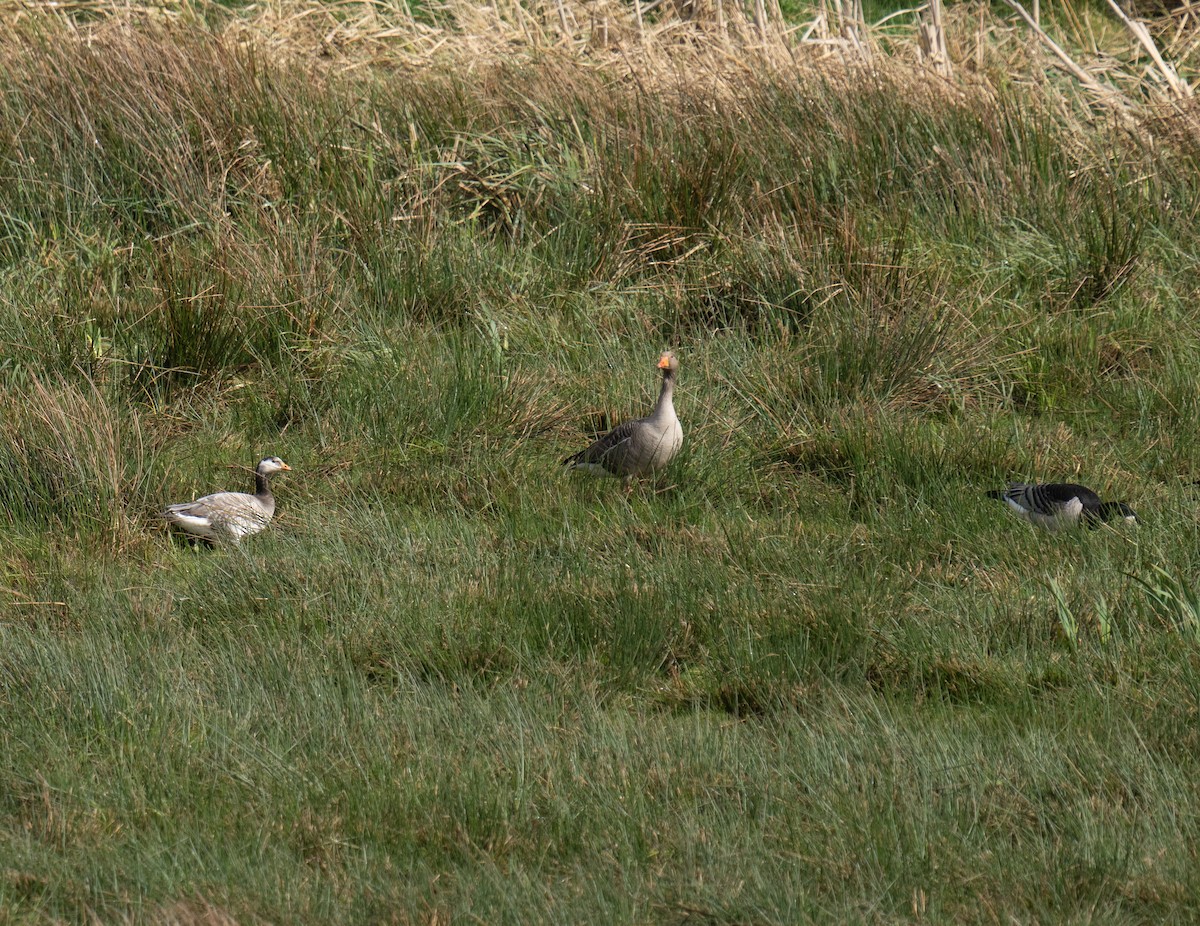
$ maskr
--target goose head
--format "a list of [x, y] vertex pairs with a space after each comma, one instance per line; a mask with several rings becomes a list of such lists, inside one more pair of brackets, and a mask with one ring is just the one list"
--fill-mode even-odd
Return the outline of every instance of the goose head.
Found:
[[277, 456], [263, 458], [258, 464], [256, 468], [256, 473], [264, 476], [283, 471], [290, 471], [292, 468]]
[[663, 371], [664, 376], [675, 374], [679, 367], [679, 361], [673, 350], [666, 350], [661, 355], [657, 363], [657, 368]]
[[1119, 501], [1116, 505], [1117, 513], [1123, 517], [1125, 521], [1132, 523], [1140, 523], [1135, 511], [1127, 504]]
[[1092, 517], [1093, 523], [1097, 520], [1107, 521], [1118, 516], [1128, 523], [1136, 524], [1141, 523], [1134, 509], [1124, 502], [1104, 502]]

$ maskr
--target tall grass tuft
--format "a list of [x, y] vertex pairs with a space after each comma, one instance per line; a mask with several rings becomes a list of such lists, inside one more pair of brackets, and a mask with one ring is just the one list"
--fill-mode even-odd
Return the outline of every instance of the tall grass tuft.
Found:
[[1178, 631], [1185, 634], [1195, 642], [1200, 642], [1200, 595], [1194, 583], [1177, 571], [1170, 571], [1157, 564], [1152, 564], [1151, 577], [1131, 576], [1142, 590], [1148, 602]]
[[130, 362], [131, 384], [142, 389], [185, 382], [281, 357], [291, 347], [320, 337], [322, 314], [329, 311], [329, 293], [320, 291], [322, 270], [305, 250], [304, 239], [280, 241], [280, 250], [268, 250], [272, 237], [252, 246], [242, 237], [226, 241], [172, 241], [154, 249], [146, 302], [117, 300], [105, 311], [97, 312], [97, 323], [111, 331], [115, 349]]
[[93, 381], [78, 378], [49, 381], [31, 378], [24, 386], [6, 391], [0, 399], [5, 427], [0, 434], [0, 509], [10, 526], [100, 535], [116, 548], [137, 536], [149, 489], [146, 478], [150, 458], [137, 417], [107, 401]]

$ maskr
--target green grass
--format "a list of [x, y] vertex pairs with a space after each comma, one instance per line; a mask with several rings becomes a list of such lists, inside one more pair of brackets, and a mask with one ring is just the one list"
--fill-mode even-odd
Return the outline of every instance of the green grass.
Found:
[[[1071, 103], [1008, 88], [943, 95], [886, 66], [867, 87], [830, 75], [740, 77], [736, 96], [660, 75], [657, 95], [553, 55], [463, 69], [329, 71], [192, 28], [97, 29], [89, 40], [43, 24], [0, 50], [0, 588], [0, 922], [295, 923], [1193, 922], [1200, 914], [1200, 661], [1198, 655], [1200, 335], [1196, 313], [1196, 146], [1187, 126], [1158, 123], [1153, 146], [1064, 115]], [[625, 497], [617, 483], [569, 478], [556, 464], [604, 424], [645, 412], [657, 387], [653, 362], [666, 345], [683, 358], [677, 401], [687, 440], [678, 462]], [[267, 453], [288, 460], [272, 529], [237, 548], [197, 549], [171, 538], [155, 515], [164, 504], [250, 483], [250, 465]], [[1010, 479], [1080, 480], [1139, 509], [1142, 525], [1049, 537], [1020, 524], [983, 494]]]

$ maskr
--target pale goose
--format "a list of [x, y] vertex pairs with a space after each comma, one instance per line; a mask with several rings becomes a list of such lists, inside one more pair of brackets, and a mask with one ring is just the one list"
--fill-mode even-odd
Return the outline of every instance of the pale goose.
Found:
[[210, 541], [231, 540], [236, 544], [243, 537], [258, 533], [268, 525], [275, 511], [275, 501], [269, 486], [268, 475], [282, 471], [288, 471], [292, 468], [279, 458], [274, 456], [261, 459], [256, 468], [256, 490], [254, 494], [239, 492], [220, 492], [199, 498], [191, 502], [168, 506], [162, 514], [168, 521], [190, 534]]
[[564, 459], [562, 463], [572, 469], [622, 477], [627, 489], [634, 477], [642, 476], [663, 468], [675, 457], [683, 443], [683, 432], [673, 405], [673, 390], [679, 365], [674, 351], [665, 351], [660, 357], [656, 367], [662, 371], [661, 392], [649, 416], [624, 422], [599, 438], [586, 448]]
[[1003, 500], [1016, 515], [1035, 525], [1051, 531], [1083, 524], [1094, 527], [1118, 514], [1130, 523], [1137, 523], [1138, 519], [1133, 509], [1125, 502], [1103, 502], [1095, 492], [1081, 485], [1067, 483], [1035, 484], [1013, 483], [1005, 490], [992, 490], [987, 493], [988, 497]]

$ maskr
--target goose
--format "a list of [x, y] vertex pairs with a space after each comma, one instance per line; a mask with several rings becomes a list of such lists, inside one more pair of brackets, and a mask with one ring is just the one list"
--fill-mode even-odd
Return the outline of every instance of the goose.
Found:
[[597, 439], [592, 444], [562, 461], [569, 469], [622, 477], [627, 490], [635, 477], [642, 476], [663, 468], [675, 457], [683, 443], [683, 431], [673, 405], [673, 393], [679, 362], [674, 351], [662, 352], [656, 367], [662, 371], [662, 383], [658, 399], [649, 415], [622, 423]]
[[1035, 525], [1052, 531], [1083, 524], [1093, 528], [1119, 514], [1127, 522], [1138, 523], [1137, 515], [1129, 505], [1123, 502], [1103, 502], [1094, 491], [1082, 485], [1067, 483], [1032, 484], [1011, 483], [1006, 490], [992, 490], [987, 493], [988, 498], [1002, 499], [1017, 515]]
[[261, 460], [256, 467], [256, 492], [252, 494], [240, 492], [220, 492], [199, 498], [191, 502], [171, 505], [164, 510], [161, 516], [185, 532], [208, 541], [231, 540], [236, 544], [244, 537], [260, 532], [270, 523], [275, 510], [275, 501], [269, 487], [268, 476], [279, 471], [290, 471], [291, 467], [278, 457], [272, 456]]

